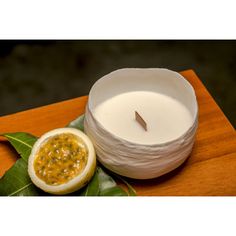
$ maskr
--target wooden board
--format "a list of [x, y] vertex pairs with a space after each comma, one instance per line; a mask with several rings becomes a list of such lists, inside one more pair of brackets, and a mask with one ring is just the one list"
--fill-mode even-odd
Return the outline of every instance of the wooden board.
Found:
[[[196, 92], [199, 108], [199, 126], [197, 132], [196, 140], [192, 154], [184, 164], [175, 170], [161, 177], [151, 180], [130, 180], [139, 195], [155, 196], [162, 195], [166, 196], [189, 195], [208, 196], [221, 195], [236, 195], [236, 134], [234, 129], [221, 110], [210, 95], [193, 70], [187, 70], [180, 73], [193, 85]], [[17, 132], [19, 131], [28, 132], [38, 136], [54, 128], [64, 127], [68, 123], [84, 112], [85, 106], [87, 102], [87, 97], [85, 96], [58, 103], [6, 116], [0, 118], [0, 133], [9, 132]], [[17, 155], [7, 142], [1, 137], [0, 148], [0, 177], [8, 169], [12, 166], [16, 159]]]

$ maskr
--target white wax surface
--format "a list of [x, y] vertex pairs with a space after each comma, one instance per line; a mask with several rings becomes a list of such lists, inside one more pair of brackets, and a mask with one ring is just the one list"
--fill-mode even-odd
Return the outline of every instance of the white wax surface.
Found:
[[[188, 109], [178, 101], [165, 95], [153, 92], [145, 91], [136, 91], [120, 94], [111, 98], [100, 104], [94, 109], [93, 113], [95, 117], [102, 125], [105, 129], [119, 137], [132, 142], [142, 144], [153, 144], [162, 143], [173, 140], [181, 136], [191, 126], [193, 119]], [[147, 131], [145, 131], [141, 125], [135, 120], [135, 110], [140, 114], [147, 124]]]

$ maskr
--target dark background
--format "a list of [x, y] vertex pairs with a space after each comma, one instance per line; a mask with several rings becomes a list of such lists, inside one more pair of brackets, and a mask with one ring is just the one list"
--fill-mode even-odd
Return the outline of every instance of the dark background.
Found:
[[163, 67], [178, 71], [193, 68], [235, 128], [236, 126], [236, 41], [162, 41], [158, 40], [152, 41], [136, 41], [128, 40], [116, 41], [112, 40], [104, 41], [95, 41], [0, 41], [0, 115], [4, 115], [80, 96], [87, 95], [94, 82], [102, 76], [116, 69], [128, 67]]

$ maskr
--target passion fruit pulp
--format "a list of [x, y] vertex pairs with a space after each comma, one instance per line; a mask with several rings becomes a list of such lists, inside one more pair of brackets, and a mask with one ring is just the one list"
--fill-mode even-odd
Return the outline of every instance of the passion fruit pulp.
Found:
[[96, 163], [96, 154], [92, 143], [88, 137], [82, 131], [72, 128], [59, 128], [46, 133], [38, 139], [34, 145], [28, 161], [28, 172], [31, 179], [34, 184], [41, 189], [46, 192], [59, 195], [66, 194], [79, 190], [81, 188], [90, 181], [95, 171]]

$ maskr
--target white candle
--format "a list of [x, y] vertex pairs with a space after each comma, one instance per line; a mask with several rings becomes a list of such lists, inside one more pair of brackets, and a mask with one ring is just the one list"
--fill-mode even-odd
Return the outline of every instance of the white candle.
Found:
[[[102, 125], [105, 129], [115, 135], [128, 141], [143, 144], [152, 144], [168, 142], [177, 138], [183, 134], [188, 129], [191, 124], [193, 119], [191, 114], [185, 106], [177, 100], [163, 94], [146, 91], [136, 91], [119, 94], [105, 101], [98, 105], [94, 110], [94, 116]], [[147, 124], [148, 129], [146, 132], [139, 123], [135, 119], [135, 111], [138, 111]]]
[[[192, 149], [198, 121], [197, 115], [198, 111], [196, 97], [192, 86], [179, 74], [169, 70], [155, 68], [157, 69], [123, 69], [115, 71], [103, 77], [96, 82], [89, 93], [89, 99], [86, 109], [84, 127], [87, 134], [91, 139], [95, 147], [98, 159], [105, 167], [118, 174], [133, 178], [142, 179], [154, 178], [166, 173], [174, 169], [184, 162], [189, 155]], [[147, 131], [141, 120], [143, 119], [147, 125]], [[142, 119], [135, 117], [136, 110]]]

